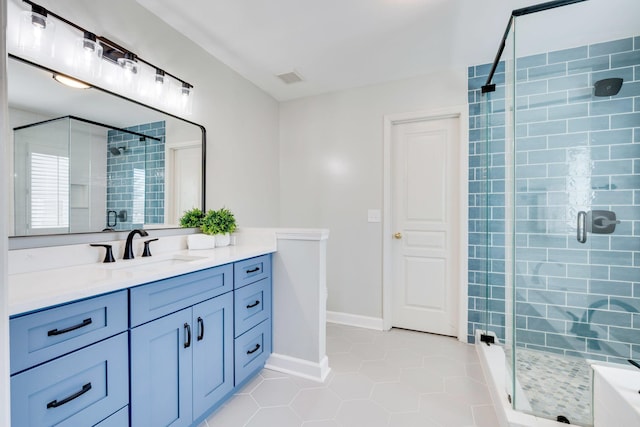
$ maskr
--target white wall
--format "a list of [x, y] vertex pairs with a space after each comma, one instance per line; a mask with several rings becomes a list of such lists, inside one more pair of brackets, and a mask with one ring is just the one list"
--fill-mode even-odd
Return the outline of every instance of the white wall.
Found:
[[465, 68], [454, 71], [280, 103], [280, 166], [281, 224], [292, 227], [313, 227], [330, 229], [331, 237], [328, 242], [327, 262], [328, 310], [378, 318], [382, 317], [382, 223], [367, 223], [367, 209], [383, 209], [383, 115], [462, 105], [467, 104], [467, 76]]
[[240, 226], [277, 226], [279, 205], [278, 184], [278, 104], [274, 99], [217, 60], [132, 0], [89, 1], [81, 0], [43, 0], [38, 3], [56, 13], [100, 35], [108, 38], [137, 54], [144, 59], [193, 84], [195, 91], [193, 114], [185, 118], [204, 126], [207, 131], [207, 155], [206, 204], [208, 208], [217, 208], [224, 205], [233, 210]]

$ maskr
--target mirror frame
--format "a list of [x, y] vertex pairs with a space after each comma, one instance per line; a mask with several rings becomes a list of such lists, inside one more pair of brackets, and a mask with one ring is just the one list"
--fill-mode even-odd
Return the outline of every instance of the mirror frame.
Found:
[[[125, 231], [105, 232], [87, 232], [24, 236], [9, 236], [9, 250], [88, 243], [97, 241], [116, 240], [121, 240], [125, 239], [130, 230]], [[38, 68], [50, 73], [66, 75], [89, 85], [94, 89], [104, 93], [152, 110], [198, 127], [202, 131], [201, 146], [202, 187], [201, 202], [201, 210], [206, 211], [205, 201], [206, 197], [206, 130], [204, 126], [160, 109], [92, 84], [78, 79], [74, 77], [10, 53], [7, 58], [19, 61]], [[152, 228], [156, 224], [151, 224], [149, 230], [153, 230], [154, 235], [160, 236], [164, 235], [189, 234], [196, 233], [195, 229], [185, 229], [178, 226]]]

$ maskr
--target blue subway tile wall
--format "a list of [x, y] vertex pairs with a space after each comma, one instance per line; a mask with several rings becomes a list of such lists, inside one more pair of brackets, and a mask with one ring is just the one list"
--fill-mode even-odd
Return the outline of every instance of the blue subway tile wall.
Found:
[[[504, 76], [497, 84], [496, 92], [482, 95], [480, 88], [486, 81], [490, 64], [469, 67], [469, 260], [468, 341], [473, 342], [476, 329], [491, 330], [503, 341], [506, 328], [505, 293], [505, 218], [514, 215], [515, 325], [516, 345], [563, 354], [617, 362], [640, 355], [640, 160], [640, 42], [635, 37], [611, 41], [518, 58], [515, 65], [515, 134], [513, 183], [505, 180], [505, 139], [506, 108]], [[578, 211], [613, 210], [620, 221], [613, 234], [588, 234], [585, 245], [576, 240]], [[624, 82], [618, 95], [607, 97], [594, 97], [593, 85], [597, 80], [620, 76]], [[504, 207], [511, 189], [515, 190], [513, 207]]]
[[[107, 167], [107, 205], [109, 225], [116, 230], [129, 229], [133, 227], [141, 227], [147, 224], [164, 224], [164, 202], [165, 198], [164, 181], [165, 159], [165, 138], [166, 128], [164, 120], [129, 127], [122, 130], [110, 130], [108, 134]], [[126, 212], [126, 219], [117, 219], [114, 227], [114, 216], [122, 211]], [[136, 132], [160, 139], [143, 138], [129, 132]], [[116, 155], [111, 152], [112, 148], [117, 150], [119, 147], [122, 154]]]

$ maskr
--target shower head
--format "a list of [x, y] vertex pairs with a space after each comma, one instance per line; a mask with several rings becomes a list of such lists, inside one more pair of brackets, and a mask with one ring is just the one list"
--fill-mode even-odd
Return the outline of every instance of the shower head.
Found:
[[112, 155], [117, 156], [123, 154], [123, 151], [126, 150], [126, 147], [112, 147], [109, 149]]
[[623, 80], [622, 78], [608, 78], [594, 82], [594, 96], [605, 97], [617, 95], [620, 90], [622, 86]]

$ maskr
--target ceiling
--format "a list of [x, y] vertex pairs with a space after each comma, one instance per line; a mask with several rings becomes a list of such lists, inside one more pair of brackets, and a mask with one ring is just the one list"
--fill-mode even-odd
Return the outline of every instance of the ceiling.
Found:
[[[245, 0], [193, 0], [185, 3], [172, 0], [135, 0], [240, 74], [280, 101], [456, 69], [464, 70], [467, 65], [492, 62], [507, 23], [511, 10], [541, 2], [541, 0], [271, 0], [267, 1]], [[304, 81], [287, 85], [275, 76], [292, 71], [299, 73]]]

